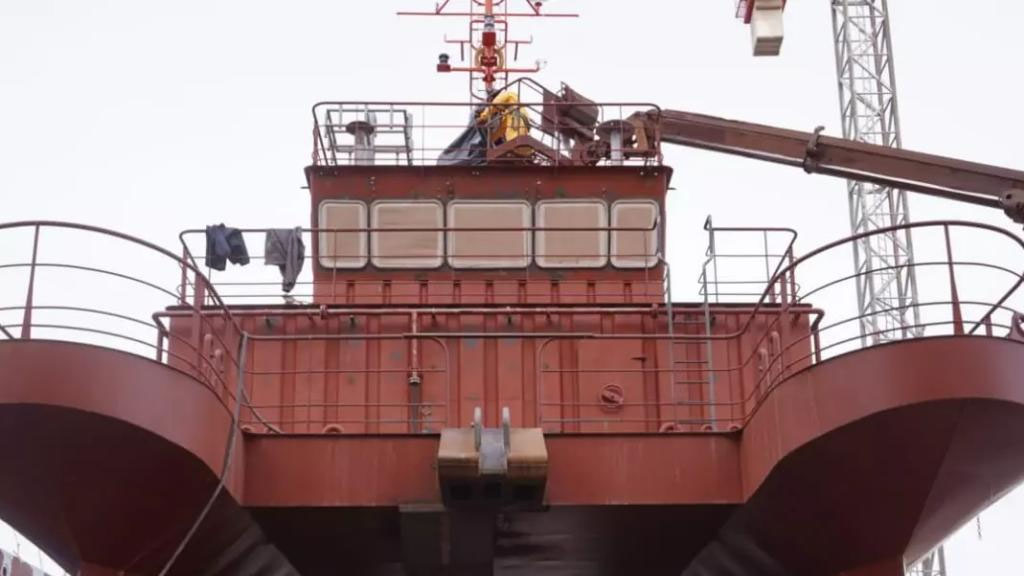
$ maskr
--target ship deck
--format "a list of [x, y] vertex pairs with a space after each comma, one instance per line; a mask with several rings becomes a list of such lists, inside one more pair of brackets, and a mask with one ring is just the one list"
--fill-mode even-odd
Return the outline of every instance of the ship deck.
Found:
[[[302, 363], [301, 346], [337, 333], [336, 322], [367, 326], [372, 313], [333, 305], [299, 310], [309, 318], [287, 321], [288, 304], [245, 317], [246, 306], [225, 305], [202, 272], [174, 254], [121, 235], [77, 225], [30, 223], [6, 227], [46, 234], [54, 230], [127, 243], [170, 262], [172, 274], [201, 295], [189, 301], [183, 289], [164, 309], [148, 307], [158, 337], [149, 340], [111, 323], [73, 323], [69, 311], [138, 322], [111, 279], [150, 289], [157, 284], [66, 257], [59, 265], [99, 280], [103, 290], [91, 293], [82, 282], [60, 294], [117, 295], [91, 307], [49, 300], [41, 276], [59, 260], [33, 256], [17, 322], [4, 321], [0, 350], [0, 447], [13, 464], [0, 479], [0, 514], [69, 570], [85, 574], [157, 574], [180, 547], [170, 574], [650, 574], [654, 575], [761, 574], [784, 576], [893, 575], [1024, 478], [1024, 394], [1016, 369], [1024, 360], [1024, 332], [1013, 306], [1022, 278], [1010, 268], [996, 267], [1010, 282], [993, 298], [992, 285], [956, 272], [980, 263], [950, 257], [938, 265], [953, 297], [919, 305], [940, 311], [921, 320], [923, 330], [895, 341], [849, 338], [849, 332], [827, 330], [846, 323], [782, 295], [751, 312], [750, 306], [704, 306], [724, 335], [691, 335], [734, 361], [713, 392], [702, 379], [698, 394], [670, 402], [660, 379], [680, 374], [671, 364], [621, 382], [626, 402], [592, 405], [563, 384], [520, 403], [515, 425], [544, 428], [549, 467], [541, 505], [445, 507], [438, 475], [439, 428], [468, 427], [475, 394], [497, 412], [508, 386], [543, 385], [545, 370], [580, 377], [617, 358], [614, 347], [584, 364], [543, 364], [498, 383], [496, 396], [473, 380], [502, 369], [497, 346], [523, 346], [503, 325], [449, 326], [449, 334], [425, 334], [463, 352], [444, 366], [463, 366], [479, 348], [477, 371], [462, 368], [444, 403], [395, 421], [392, 416], [431, 404], [426, 397], [365, 396], [357, 412], [341, 410], [350, 397], [312, 395], [332, 383], [310, 365], [344, 371], [346, 364]], [[398, 340], [402, 347], [376, 350], [377, 365], [347, 364], [376, 378], [347, 382], [359, 395], [386, 382], [390, 362], [405, 368], [411, 336], [404, 319], [354, 336]], [[642, 325], [629, 319], [601, 325], [619, 350], [635, 346], [660, 358], [683, 333], [665, 337], [656, 318]], [[919, 229], [965, 228], [1000, 235], [1024, 255], [1020, 240], [994, 229], [960, 223], [921, 223]], [[423, 390], [447, 380], [428, 371], [442, 364], [423, 347]], [[795, 286], [791, 272], [827, 250], [797, 259], [775, 277], [780, 286]], [[266, 340], [267, 317], [279, 318], [291, 344]], [[507, 322], [554, 313], [547, 309], [516, 311]], [[753, 318], [745, 340], [736, 335], [736, 318]], [[552, 358], [562, 358], [576, 343], [552, 345]], [[328, 330], [302, 331], [300, 322], [324, 322]], [[557, 314], [599, 315], [591, 307]], [[566, 340], [601, 338], [570, 331]], [[685, 416], [663, 423], [681, 405]], [[115, 335], [136, 347], [112, 345]], [[675, 311], [702, 308], [677, 302]], [[84, 332], [100, 340], [69, 337]]]

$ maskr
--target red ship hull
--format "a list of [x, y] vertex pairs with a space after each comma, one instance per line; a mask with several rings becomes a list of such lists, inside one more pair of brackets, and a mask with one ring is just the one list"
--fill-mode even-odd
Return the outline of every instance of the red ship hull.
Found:
[[[371, 573], [439, 573], [514, 573], [675, 574], [740, 566], [755, 573], [804, 574], [896, 574], [899, 570], [858, 571], [876, 565], [902, 566], [902, 557], [927, 551], [951, 530], [1020, 481], [1024, 468], [1017, 457], [1024, 442], [1024, 396], [1013, 371], [1024, 355], [1023, 344], [1002, 340], [952, 338], [896, 344], [844, 356], [803, 371], [781, 384], [740, 434], [578, 435], [549, 437], [551, 465], [545, 510], [503, 513], [496, 525], [470, 512], [444, 512], [432, 463], [437, 451], [437, 436], [340, 437], [336, 436], [242, 436], [232, 483], [175, 573], [199, 573], [218, 564], [225, 573], [259, 573], [288, 559], [300, 574]], [[200, 507], [214, 485], [227, 419], [217, 400], [173, 369], [96, 348], [45, 342], [0, 343], [0, 362], [7, 368], [2, 398], [4, 451], [22, 472], [5, 474], [4, 499], [2, 513], [67, 567], [85, 566], [83, 573], [107, 573], [97, 567], [151, 574]]]

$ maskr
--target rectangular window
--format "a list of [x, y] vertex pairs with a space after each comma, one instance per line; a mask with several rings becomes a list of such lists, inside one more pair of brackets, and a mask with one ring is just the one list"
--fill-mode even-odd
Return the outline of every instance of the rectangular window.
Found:
[[[537, 203], [536, 260], [538, 266], [549, 268], [598, 268], [606, 265], [608, 258], [608, 211], [605, 203], [597, 200], [545, 200]], [[580, 228], [580, 231], [556, 229]]]
[[[658, 231], [653, 228], [658, 221], [658, 204], [650, 200], [621, 200], [613, 203], [611, 210], [611, 261], [614, 266], [620, 268], [643, 268], [655, 266], [658, 261]], [[633, 228], [639, 230], [613, 230], [616, 228]]]
[[368, 257], [368, 229], [367, 207], [363, 202], [340, 200], [326, 200], [319, 205], [318, 228], [331, 230], [319, 232], [318, 248], [319, 252], [318, 257], [320, 265], [327, 268], [337, 268], [350, 269], [361, 268], [366, 265]]
[[380, 268], [435, 268], [441, 266], [443, 259], [443, 237], [444, 217], [442, 204], [435, 200], [416, 200], [400, 201], [384, 200], [375, 202], [371, 208], [371, 219], [373, 230], [371, 234], [371, 259], [374, 265]]
[[531, 234], [528, 229], [531, 225], [531, 213], [530, 204], [524, 201], [473, 201], [461, 200], [448, 203], [448, 262], [454, 268], [523, 268], [529, 264], [531, 249]]

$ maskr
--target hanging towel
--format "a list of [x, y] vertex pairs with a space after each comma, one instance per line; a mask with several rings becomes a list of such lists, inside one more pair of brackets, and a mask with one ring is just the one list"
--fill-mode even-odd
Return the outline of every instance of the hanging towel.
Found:
[[265, 242], [265, 264], [278, 266], [282, 276], [282, 288], [284, 292], [290, 292], [294, 287], [297, 279], [303, 267], [305, 248], [302, 238], [302, 230], [300, 226], [293, 229], [273, 229], [267, 231]]
[[225, 270], [227, 261], [237, 265], [247, 265], [250, 260], [241, 230], [227, 227], [222, 223], [220, 224], [206, 227], [206, 263], [210, 268], [221, 271]]

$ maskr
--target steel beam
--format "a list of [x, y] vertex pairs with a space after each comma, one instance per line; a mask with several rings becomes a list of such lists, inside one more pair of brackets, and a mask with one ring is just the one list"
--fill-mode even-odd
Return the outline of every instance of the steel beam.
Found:
[[[802, 168], [807, 172], [827, 175], [870, 183], [880, 187], [901, 189], [996, 208], [1009, 209], [1006, 195], [1015, 190], [1024, 191], [1024, 172], [1010, 169], [917, 152], [888, 148], [880, 145], [826, 136], [816, 132], [806, 132], [673, 110], [647, 113], [652, 127], [657, 124], [662, 142], [709, 150]], [[1015, 220], [1024, 221], [1024, 214], [1010, 214]]]

